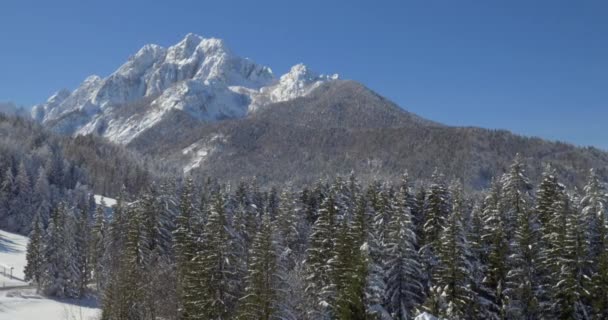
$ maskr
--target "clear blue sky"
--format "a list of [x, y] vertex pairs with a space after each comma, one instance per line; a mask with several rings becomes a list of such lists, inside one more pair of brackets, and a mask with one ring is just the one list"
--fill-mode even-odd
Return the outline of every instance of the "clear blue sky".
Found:
[[3, 0], [0, 4], [0, 101], [10, 100], [27, 106], [42, 101], [62, 86], [73, 89], [89, 74], [108, 75], [147, 42], [168, 45], [178, 42], [188, 32], [223, 38], [234, 51], [273, 68], [276, 74], [284, 73], [293, 64], [303, 62], [321, 73], [338, 73], [344, 78], [358, 80], [407, 109], [424, 117], [451, 125], [468, 125], [508, 129], [518, 133], [568, 141], [580, 145], [594, 145], [608, 150], [608, 0], [569, 1], [437, 1], [316, 1], [219, 1], [131, 1]]

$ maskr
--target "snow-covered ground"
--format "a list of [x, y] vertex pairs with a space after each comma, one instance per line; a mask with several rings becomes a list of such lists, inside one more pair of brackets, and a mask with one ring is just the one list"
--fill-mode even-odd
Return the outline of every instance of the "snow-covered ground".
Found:
[[[24, 275], [23, 271], [26, 264], [26, 249], [28, 238], [20, 235], [0, 230], [0, 320], [37, 320], [41, 319], [50, 320], [90, 320], [99, 318], [99, 310], [96, 301], [92, 299], [74, 300], [57, 300], [45, 298], [36, 294], [36, 290], [30, 287], [23, 280]], [[13, 278], [10, 277], [10, 267], [13, 267]], [[23, 286], [23, 288], [9, 288], [16, 286]], [[7, 276], [1, 274], [6, 269]]]
[[48, 320], [94, 320], [99, 319], [99, 309], [96, 308], [96, 302], [93, 300], [54, 300], [42, 297], [35, 293], [35, 289], [10, 289], [12, 290], [0, 291], [0, 320], [39, 320], [43, 319]]
[[28, 238], [20, 235], [0, 230], [0, 274], [10, 274], [10, 268], [13, 267], [13, 276], [21, 280], [25, 277], [23, 271], [26, 264], [26, 249]]

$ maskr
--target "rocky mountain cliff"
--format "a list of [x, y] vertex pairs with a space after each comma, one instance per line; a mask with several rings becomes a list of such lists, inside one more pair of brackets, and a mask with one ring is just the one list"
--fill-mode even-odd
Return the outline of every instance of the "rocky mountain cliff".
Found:
[[125, 144], [171, 115], [173, 110], [181, 110], [200, 122], [212, 122], [224, 119], [242, 117], [267, 104], [289, 100], [307, 94], [322, 83], [337, 79], [337, 75], [330, 76], [318, 75], [302, 64], [294, 65], [289, 72], [277, 79], [270, 68], [259, 65], [249, 59], [237, 56], [219, 39], [202, 37], [189, 33], [182, 41], [168, 48], [155, 45], [146, 45], [108, 77], [90, 76], [74, 91], [61, 90], [52, 96], [44, 103], [33, 107], [32, 117], [61, 133], [70, 134], [97, 134], [117, 143]]

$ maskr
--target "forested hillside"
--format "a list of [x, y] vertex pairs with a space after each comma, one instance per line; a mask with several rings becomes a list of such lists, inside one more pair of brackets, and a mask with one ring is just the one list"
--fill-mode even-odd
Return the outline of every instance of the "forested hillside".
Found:
[[[108, 143], [99, 138], [82, 136], [74, 138], [54, 134], [30, 120], [0, 114], [0, 228], [4, 230], [27, 233], [34, 215], [39, 214], [46, 224], [51, 208], [59, 202], [74, 203], [78, 197], [87, 197], [91, 192], [110, 196], [116, 195], [124, 187], [129, 193], [138, 194], [144, 186], [162, 175], [154, 173], [161, 172], [154, 161], [146, 161], [131, 151]], [[170, 169], [164, 167], [164, 173], [171, 173]]]
[[262, 188], [254, 179], [230, 186], [212, 179], [187, 181], [179, 186], [173, 183], [147, 185], [141, 196], [131, 197], [123, 192], [109, 217], [102, 209], [61, 203], [54, 207], [46, 229], [36, 217], [28, 254], [27, 276], [51, 296], [80, 296], [89, 278], [101, 293], [104, 319], [410, 319], [423, 311], [448, 319], [604, 319], [608, 317], [608, 252], [606, 188], [594, 171], [590, 171], [583, 190], [562, 184], [552, 167], [546, 166], [539, 181], [531, 181], [527, 175], [527, 164], [518, 156], [503, 175], [497, 177], [483, 194], [465, 192], [460, 181], [448, 181], [438, 170], [424, 184], [403, 174], [396, 183], [380, 180], [363, 186], [354, 175], [319, 182], [310, 187]]

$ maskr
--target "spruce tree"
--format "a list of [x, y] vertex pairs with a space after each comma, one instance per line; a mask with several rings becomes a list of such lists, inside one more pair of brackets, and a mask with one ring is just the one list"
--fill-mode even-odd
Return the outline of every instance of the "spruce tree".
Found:
[[[460, 187], [453, 188], [453, 206], [439, 239], [437, 253], [440, 262], [433, 273], [433, 277], [432, 282], [434, 287], [441, 291], [446, 303], [445, 309], [441, 311], [439, 315], [451, 319], [469, 319], [473, 315], [471, 307], [474, 303], [474, 294], [471, 289], [472, 282], [473, 284], [471, 265], [471, 254], [470, 247], [463, 224], [464, 210], [464, 202]], [[436, 296], [431, 299], [437, 299]]]
[[62, 297], [66, 296], [66, 290], [68, 283], [66, 265], [67, 267], [68, 252], [66, 246], [67, 242], [65, 228], [67, 220], [67, 215], [65, 205], [61, 202], [57, 207], [53, 209], [49, 225], [47, 229], [47, 236], [45, 240], [45, 245], [43, 254], [45, 263], [44, 267], [44, 271], [41, 278], [41, 286], [43, 293], [51, 296]]
[[228, 229], [224, 196], [220, 193], [217, 193], [214, 198], [203, 237], [204, 245], [197, 258], [199, 265], [200, 278], [203, 284], [204, 292], [199, 296], [201, 314], [196, 316], [205, 319], [226, 319], [230, 316], [235, 304], [235, 292], [233, 291], [235, 287], [235, 260], [233, 248], [233, 239]]
[[583, 225], [583, 221], [577, 206], [566, 194], [562, 193], [556, 204], [556, 223], [552, 224], [559, 229], [553, 239], [555, 245], [549, 253], [552, 268], [549, 276], [552, 280], [552, 287], [548, 288], [550, 307], [544, 310], [543, 315], [547, 317], [552, 316], [559, 319], [588, 319], [590, 314], [585, 302], [585, 293], [584, 284], [587, 253], [587, 245]]
[[310, 312], [317, 313], [316, 317], [322, 319], [330, 318], [330, 308], [333, 304], [331, 300], [335, 297], [333, 290], [334, 286], [332, 279], [332, 271], [329, 262], [333, 257], [337, 214], [337, 207], [334, 199], [334, 195], [330, 194], [323, 202], [319, 211], [319, 216], [313, 226], [310, 236], [306, 262], [308, 269], [307, 281], [308, 281], [307, 291], [312, 297], [320, 308]]
[[481, 240], [487, 252], [487, 267], [483, 283], [492, 291], [491, 297], [495, 306], [500, 319], [505, 319], [508, 302], [504, 293], [508, 268], [508, 258], [510, 251], [505, 225], [505, 219], [501, 201], [502, 187], [499, 181], [494, 180], [491, 185], [490, 189], [483, 202], [482, 217], [484, 225], [481, 237]]
[[33, 221], [29, 237], [30, 239], [27, 245], [26, 257], [27, 263], [24, 270], [25, 278], [26, 281], [31, 281], [36, 284], [37, 288], [40, 289], [41, 282], [45, 265], [44, 254], [44, 232], [41, 219], [40, 214], [36, 214]]
[[102, 291], [104, 287], [104, 283], [105, 279], [104, 274], [104, 263], [103, 258], [105, 254], [106, 246], [106, 241], [107, 223], [104, 210], [105, 210], [105, 200], [102, 198], [99, 206], [96, 207], [95, 213], [93, 219], [93, 224], [91, 228], [90, 257], [92, 273], [93, 279], [96, 285], [97, 290]]
[[588, 252], [587, 250], [588, 258], [587, 259], [588, 265], [586, 273], [588, 279], [585, 285], [588, 295], [587, 299], [592, 306], [593, 310], [593, 315], [598, 318], [608, 318], [608, 280], [608, 235], [606, 214], [606, 209], [607, 199], [606, 192], [599, 180], [594, 170], [591, 170], [586, 186], [584, 188], [584, 195], [581, 200], [582, 216], [584, 221], [587, 238]]
[[416, 247], [417, 240], [411, 214], [409, 192], [406, 177], [403, 178], [394, 212], [388, 225], [388, 231], [385, 246], [385, 252], [386, 259], [385, 263], [387, 288], [386, 292], [387, 306], [389, 311], [394, 319], [408, 319], [413, 318], [414, 310], [417, 305], [423, 301], [423, 286], [421, 282], [422, 276], [421, 265]]
[[263, 218], [260, 228], [252, 243], [250, 253], [250, 262], [245, 280], [246, 284], [244, 297], [241, 298], [241, 304], [238, 319], [259, 319], [268, 320], [277, 318], [280, 311], [278, 301], [281, 298], [278, 291], [280, 279], [278, 276], [278, 244], [274, 230], [270, 220], [270, 214], [266, 213]]
[[504, 181], [504, 187], [507, 204], [511, 206], [506, 220], [513, 218], [517, 221], [513, 231], [513, 239], [511, 243], [511, 254], [509, 258], [509, 269], [507, 276], [506, 288], [505, 293], [509, 299], [509, 307], [508, 314], [512, 317], [523, 319], [537, 319], [540, 313], [542, 292], [540, 273], [540, 235], [538, 219], [526, 194], [527, 179], [521, 170], [520, 164], [516, 162], [513, 166], [511, 172]]

